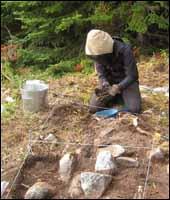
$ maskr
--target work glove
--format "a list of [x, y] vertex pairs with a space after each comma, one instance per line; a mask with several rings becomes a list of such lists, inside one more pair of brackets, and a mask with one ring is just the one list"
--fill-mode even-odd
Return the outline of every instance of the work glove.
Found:
[[108, 88], [103, 89], [105, 88], [100, 89], [102, 88], [96, 88], [95, 91], [96, 96], [98, 100], [102, 101], [104, 99], [108, 96], [110, 95], [109, 92]]
[[112, 85], [109, 89], [108, 93], [112, 96], [114, 96], [119, 93], [120, 93], [120, 89], [118, 85], [117, 84], [113, 84], [115, 85]]
[[104, 81], [100, 87], [95, 89], [95, 93], [97, 97], [103, 97], [110, 94], [108, 93], [109, 91], [109, 87], [111, 87], [107, 81]]

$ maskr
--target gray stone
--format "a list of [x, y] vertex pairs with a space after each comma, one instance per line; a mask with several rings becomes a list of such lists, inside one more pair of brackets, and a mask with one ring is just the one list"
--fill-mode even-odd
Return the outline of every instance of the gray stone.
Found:
[[156, 148], [150, 151], [148, 157], [149, 159], [154, 160], [160, 160], [164, 158], [164, 157], [163, 153], [159, 147], [157, 148]]
[[109, 151], [110, 151], [112, 155], [114, 158], [117, 157], [118, 157], [125, 153], [125, 149], [120, 145], [110, 145], [106, 147], [98, 150], [99, 152], [104, 150]]
[[86, 198], [90, 198], [91, 199], [96, 198], [100, 198], [103, 194], [108, 186], [111, 182], [112, 180], [112, 176], [108, 175], [101, 174], [97, 173], [89, 172], [85, 172], [81, 173], [81, 186], [82, 188]]
[[138, 167], [139, 166], [139, 162], [135, 159], [128, 157], [120, 157], [116, 158], [116, 163], [121, 166], [126, 167]]
[[47, 183], [45, 182], [38, 182], [36, 183], [31, 187], [28, 189], [24, 197], [24, 199], [44, 199], [51, 198], [54, 194], [54, 188]]
[[98, 154], [95, 166], [95, 171], [97, 172], [111, 175], [115, 173], [117, 170], [116, 163], [115, 165], [114, 160], [110, 151], [100, 151], [102, 152], [98, 152], [100, 153]]
[[68, 191], [71, 198], [78, 198], [82, 193], [83, 195], [83, 192], [81, 188], [80, 174], [79, 174], [75, 176], [72, 181], [70, 186], [69, 191]]
[[64, 155], [59, 162], [59, 172], [61, 180], [65, 182], [68, 182], [71, 176], [76, 163], [76, 154], [68, 153]]
[[5, 98], [6, 103], [7, 102], [12, 103], [15, 101], [12, 97], [8, 96]]

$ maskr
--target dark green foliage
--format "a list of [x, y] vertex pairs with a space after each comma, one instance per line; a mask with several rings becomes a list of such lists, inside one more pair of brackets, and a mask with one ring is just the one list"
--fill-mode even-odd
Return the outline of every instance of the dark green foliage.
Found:
[[1, 43], [8, 42], [16, 43], [20, 45], [19, 53], [20, 55], [17, 64], [27, 66], [37, 66], [43, 69], [52, 66], [57, 66], [54, 71], [56, 73], [64, 73], [72, 71], [75, 64], [80, 63], [80, 59], [84, 57], [84, 48], [86, 36], [89, 30], [93, 28], [99, 28], [109, 32], [112, 35], [116, 35], [122, 37], [125, 42], [136, 43], [138, 34], [139, 33], [148, 38], [147, 34], [151, 33], [155, 33], [164, 35], [167, 34], [169, 27], [169, 3], [165, 1], [112, 1], [108, 2], [100, 1], [27, 1], [9, 2], [1, 1], [1, 35], [2, 33]]

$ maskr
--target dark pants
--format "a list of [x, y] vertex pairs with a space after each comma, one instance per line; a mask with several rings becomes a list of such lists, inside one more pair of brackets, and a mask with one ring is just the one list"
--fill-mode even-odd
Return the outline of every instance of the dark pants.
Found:
[[136, 82], [135, 82], [125, 89], [123, 90], [121, 94], [118, 94], [115, 96], [114, 97], [109, 95], [109, 96], [102, 98], [104, 99], [99, 99], [95, 94], [95, 92], [92, 96], [90, 102], [90, 106], [89, 111], [90, 113], [94, 113], [101, 110], [104, 110], [104, 108], [98, 108], [100, 107], [104, 107], [106, 108], [113, 107], [114, 104], [121, 104], [123, 103], [125, 108], [130, 112], [135, 113], [140, 113], [141, 109], [141, 97], [139, 88], [139, 84]]

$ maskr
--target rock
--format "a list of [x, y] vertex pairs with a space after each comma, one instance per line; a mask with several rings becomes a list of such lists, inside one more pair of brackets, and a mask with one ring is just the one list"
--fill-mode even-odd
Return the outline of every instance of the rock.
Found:
[[139, 162], [135, 159], [128, 157], [120, 157], [116, 158], [116, 163], [121, 166], [128, 167], [138, 167], [139, 166]]
[[132, 119], [133, 124], [136, 128], [138, 125], [138, 117], [136, 117]]
[[1, 112], [2, 114], [5, 110], [5, 107], [1, 104]]
[[61, 180], [65, 182], [68, 182], [71, 176], [73, 170], [75, 166], [77, 158], [76, 160], [76, 154], [68, 153], [64, 155], [59, 162], [59, 172]]
[[82, 188], [86, 198], [94, 199], [96, 198], [100, 198], [103, 194], [108, 186], [112, 180], [112, 176], [108, 175], [101, 174], [97, 173], [89, 172], [85, 172], [81, 173], [81, 188]]
[[51, 143], [50, 150], [51, 151], [53, 151], [53, 149], [56, 145], [58, 140], [57, 139], [54, 135], [50, 133], [44, 140], [45, 141], [49, 143]]
[[152, 160], [160, 160], [164, 158], [164, 157], [163, 153], [159, 147], [157, 148], [156, 148], [152, 150], [148, 153], [148, 158]]
[[125, 153], [125, 149], [120, 145], [109, 145], [109, 146], [98, 150], [99, 152], [104, 150], [109, 151], [110, 151], [113, 157], [118, 157]]
[[42, 140], [44, 139], [44, 136], [43, 135], [39, 135], [39, 139]]
[[148, 95], [145, 93], [141, 93], [142, 99], [144, 99], [148, 98]]
[[68, 192], [72, 199], [73, 198], [78, 198], [83, 192], [81, 188], [81, 185], [80, 174], [79, 174], [75, 176], [72, 181]]
[[165, 112], [161, 112], [161, 116], [166, 116], [166, 113]]
[[77, 155], [81, 155], [82, 151], [82, 150], [83, 149], [80, 148], [76, 149], [76, 153]]
[[44, 140], [47, 141], [54, 142], [52, 141], [57, 141], [57, 139], [54, 135], [50, 133]]
[[1, 181], [1, 197], [2, 197], [6, 190], [9, 184], [9, 182], [3, 181]]
[[167, 166], [167, 173], [169, 176], [169, 163]]
[[160, 92], [165, 93], [169, 91], [169, 87], [165, 86], [166, 87], [158, 87], [153, 89], [153, 92], [159, 93]]
[[101, 151], [100, 153], [99, 151], [97, 158], [95, 166], [95, 171], [101, 173], [107, 174], [110, 175], [114, 174], [117, 170], [116, 164], [114, 162], [112, 155], [110, 151]]
[[169, 155], [169, 141], [166, 141], [161, 144], [159, 146], [160, 149], [164, 155]]
[[45, 182], [38, 182], [36, 183], [31, 187], [28, 189], [25, 195], [24, 199], [45, 199], [50, 198], [54, 195], [53, 191], [54, 193], [54, 188], [52, 186]]
[[143, 85], [138, 86], [140, 87], [140, 91], [143, 92], [151, 91], [154, 90], [150, 87]]
[[111, 152], [109, 151], [107, 151], [103, 150], [105, 151], [100, 151], [98, 154], [95, 166], [95, 171], [98, 172], [106, 174], [113, 174], [116, 170], [116, 166], [114, 162], [114, 157], [113, 159]]
[[11, 103], [15, 101], [12, 97], [8, 96], [5, 98], [5, 101]]

